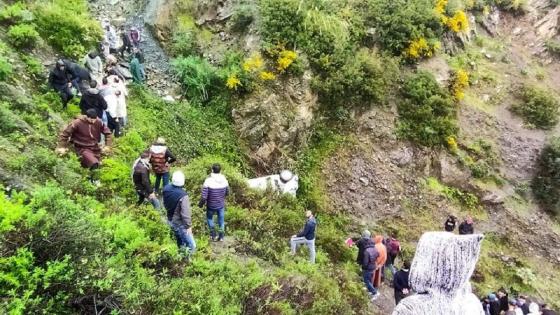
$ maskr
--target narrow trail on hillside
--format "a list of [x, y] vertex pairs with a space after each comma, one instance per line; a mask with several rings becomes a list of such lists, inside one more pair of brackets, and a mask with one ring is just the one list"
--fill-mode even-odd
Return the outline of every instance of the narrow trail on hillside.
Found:
[[117, 31], [122, 25], [127, 32], [131, 27], [135, 27], [140, 30], [142, 40], [140, 44], [140, 48], [144, 55], [145, 60], [144, 65], [147, 76], [146, 85], [156, 93], [159, 97], [165, 97], [178, 95], [178, 85], [174, 78], [170, 64], [170, 59], [158, 41], [154, 36], [145, 22], [145, 17], [148, 6], [143, 6], [142, 1], [126, 0], [97, 0], [90, 3], [90, 11], [100, 23], [105, 19], [108, 19]]

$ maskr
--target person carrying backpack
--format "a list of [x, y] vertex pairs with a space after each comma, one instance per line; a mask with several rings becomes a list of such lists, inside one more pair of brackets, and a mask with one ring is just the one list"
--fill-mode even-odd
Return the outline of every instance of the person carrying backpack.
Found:
[[168, 185], [169, 179], [169, 174], [170, 164], [176, 161], [175, 157], [166, 145], [166, 141], [163, 137], [159, 137], [154, 144], [150, 147], [151, 157], [151, 163], [153, 167], [154, 172], [156, 176], [155, 187], [156, 192], [159, 192], [161, 182], [163, 182], [162, 188]]
[[394, 276], [396, 272], [396, 268], [394, 266], [395, 260], [400, 252], [401, 250], [400, 242], [396, 239], [394, 235], [392, 235], [386, 239], [385, 243], [387, 250], [387, 260], [385, 264], [385, 268], [386, 266], [390, 271], [392, 276]]
[[160, 204], [152, 188], [150, 180], [150, 151], [145, 151], [141, 154], [140, 158], [135, 161], [133, 165], [133, 176], [132, 176], [136, 191], [139, 198], [137, 204], [139, 206], [144, 203], [147, 198], [156, 210], [160, 208]]

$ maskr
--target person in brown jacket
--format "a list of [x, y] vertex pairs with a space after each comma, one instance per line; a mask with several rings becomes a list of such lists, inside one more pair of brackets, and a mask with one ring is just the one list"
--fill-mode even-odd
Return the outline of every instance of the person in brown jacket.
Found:
[[[77, 154], [80, 158], [82, 167], [94, 170], [98, 168], [100, 164], [102, 151], [108, 152], [112, 143], [112, 133], [102, 122], [98, 117], [96, 109], [88, 109], [85, 115], [81, 115], [70, 123], [62, 132], [59, 136], [59, 142], [56, 151], [59, 154], [64, 154], [68, 152], [68, 144], [72, 143]], [[102, 150], [99, 144], [102, 135], [104, 133], [106, 146]]]
[[[156, 192], [160, 193], [160, 187], [163, 187], [167, 186], [169, 182], [169, 174], [170, 164], [176, 161], [176, 159], [169, 149], [167, 148], [166, 143], [164, 138], [159, 137], [153, 145], [151, 146], [150, 151], [151, 154], [150, 163], [154, 172], [156, 176], [154, 188]], [[161, 186], [160, 185], [163, 179], [163, 185]]]
[[387, 260], [387, 251], [386, 247], [383, 243], [383, 236], [377, 235], [374, 239], [375, 247], [379, 254], [376, 261], [376, 269], [374, 273], [374, 279], [373, 284], [375, 288], [379, 288], [382, 280], [383, 269], [385, 264]]

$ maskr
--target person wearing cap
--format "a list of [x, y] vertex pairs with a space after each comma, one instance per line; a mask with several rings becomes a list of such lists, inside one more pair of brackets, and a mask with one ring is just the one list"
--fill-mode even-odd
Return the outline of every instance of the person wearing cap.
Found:
[[[98, 117], [96, 109], [90, 109], [86, 111], [86, 115], [79, 116], [68, 125], [64, 129], [59, 136], [58, 146], [56, 152], [62, 155], [68, 151], [68, 144], [72, 144], [81, 161], [82, 166], [91, 170], [99, 168], [101, 161], [101, 152], [109, 152], [112, 141], [112, 136], [111, 132]], [[103, 134], [105, 137], [105, 145], [102, 150], [99, 143]], [[91, 180], [93, 181], [93, 174]]]
[[[199, 203], [199, 207], [202, 208], [206, 205], [207, 213], [206, 211], [207, 222], [210, 232], [210, 238], [214, 241], [223, 241], [225, 230], [225, 200], [229, 192], [229, 184], [225, 176], [221, 174], [221, 166], [218, 164], [213, 164], [211, 168], [211, 175], [203, 182], [201, 198]], [[213, 218], [217, 214], [219, 228], [218, 229], [218, 237], [216, 240], [216, 235], [214, 222]]]
[[174, 232], [177, 242], [178, 247], [189, 256], [195, 253], [196, 248], [196, 244], [192, 230], [192, 216], [189, 198], [187, 193], [183, 188], [185, 181], [185, 175], [180, 171], [173, 172], [171, 183], [164, 187], [163, 192], [163, 200], [164, 206], [167, 212], [167, 216], [168, 222]]
[[403, 268], [395, 273], [393, 278], [394, 296], [396, 305], [405, 297], [410, 294], [411, 290], [409, 284], [409, 277], [410, 263], [407, 259], [403, 264]]
[[362, 233], [360, 238], [354, 238], [352, 239], [355, 243], [358, 250], [356, 261], [357, 264], [360, 265], [362, 264], [365, 247], [365, 246], [370, 239], [371, 239], [371, 235], [370, 231], [366, 229]]
[[315, 263], [316, 250], [315, 249], [315, 240], [316, 220], [311, 211], [307, 210], [305, 213], [306, 218], [306, 222], [303, 229], [297, 234], [292, 236], [290, 240], [291, 255], [295, 255], [298, 245], [306, 244], [309, 250], [309, 260], [311, 263]]
[[[505, 312], [505, 315], [518, 315], [517, 310], [517, 302], [515, 299], [511, 299], [509, 300], [508, 301], [508, 308]], [[519, 310], [521, 313], [521, 314], [523, 313]]]
[[473, 220], [471, 216], [467, 216], [463, 222], [459, 225], [459, 234], [462, 235], [474, 234]]
[[72, 89], [73, 86], [77, 88], [77, 82], [78, 78], [71, 68], [67, 66], [66, 62], [61, 59], [56, 62], [55, 68], [51, 70], [48, 80], [48, 84], [59, 94], [63, 103], [63, 107], [66, 108], [69, 101], [74, 97], [74, 93]]
[[500, 303], [497, 297], [494, 293], [490, 293], [488, 296], [488, 307], [489, 315], [499, 315], [500, 313]]
[[158, 137], [154, 144], [150, 148], [151, 155], [150, 162], [152, 165], [153, 170], [156, 176], [155, 187], [156, 192], [159, 192], [161, 182], [163, 182], [163, 187], [167, 186], [169, 179], [169, 174], [170, 164], [176, 161], [175, 157], [166, 145], [166, 140], [162, 137]]
[[145, 151], [141, 154], [140, 158], [135, 161], [133, 165], [133, 181], [138, 197], [137, 206], [142, 205], [147, 198], [156, 210], [160, 208], [160, 204], [152, 188], [150, 180], [150, 151]]

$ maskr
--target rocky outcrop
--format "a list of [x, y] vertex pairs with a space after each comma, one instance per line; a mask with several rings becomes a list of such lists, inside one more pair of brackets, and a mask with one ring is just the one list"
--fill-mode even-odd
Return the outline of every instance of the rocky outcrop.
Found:
[[144, 22], [152, 28], [155, 37], [160, 41], [165, 41], [167, 40], [172, 29], [173, 23], [173, 14], [176, 8], [176, 0], [149, 0], [146, 6], [144, 16]]
[[281, 167], [290, 167], [295, 158], [297, 153], [306, 143], [314, 116], [314, 112], [317, 107], [317, 95], [311, 91], [310, 84], [311, 73], [306, 73], [300, 78], [290, 78], [279, 80], [271, 87], [261, 89], [253, 93], [233, 110], [233, 116], [237, 130], [240, 136], [249, 146], [252, 160], [263, 170], [271, 170]]

